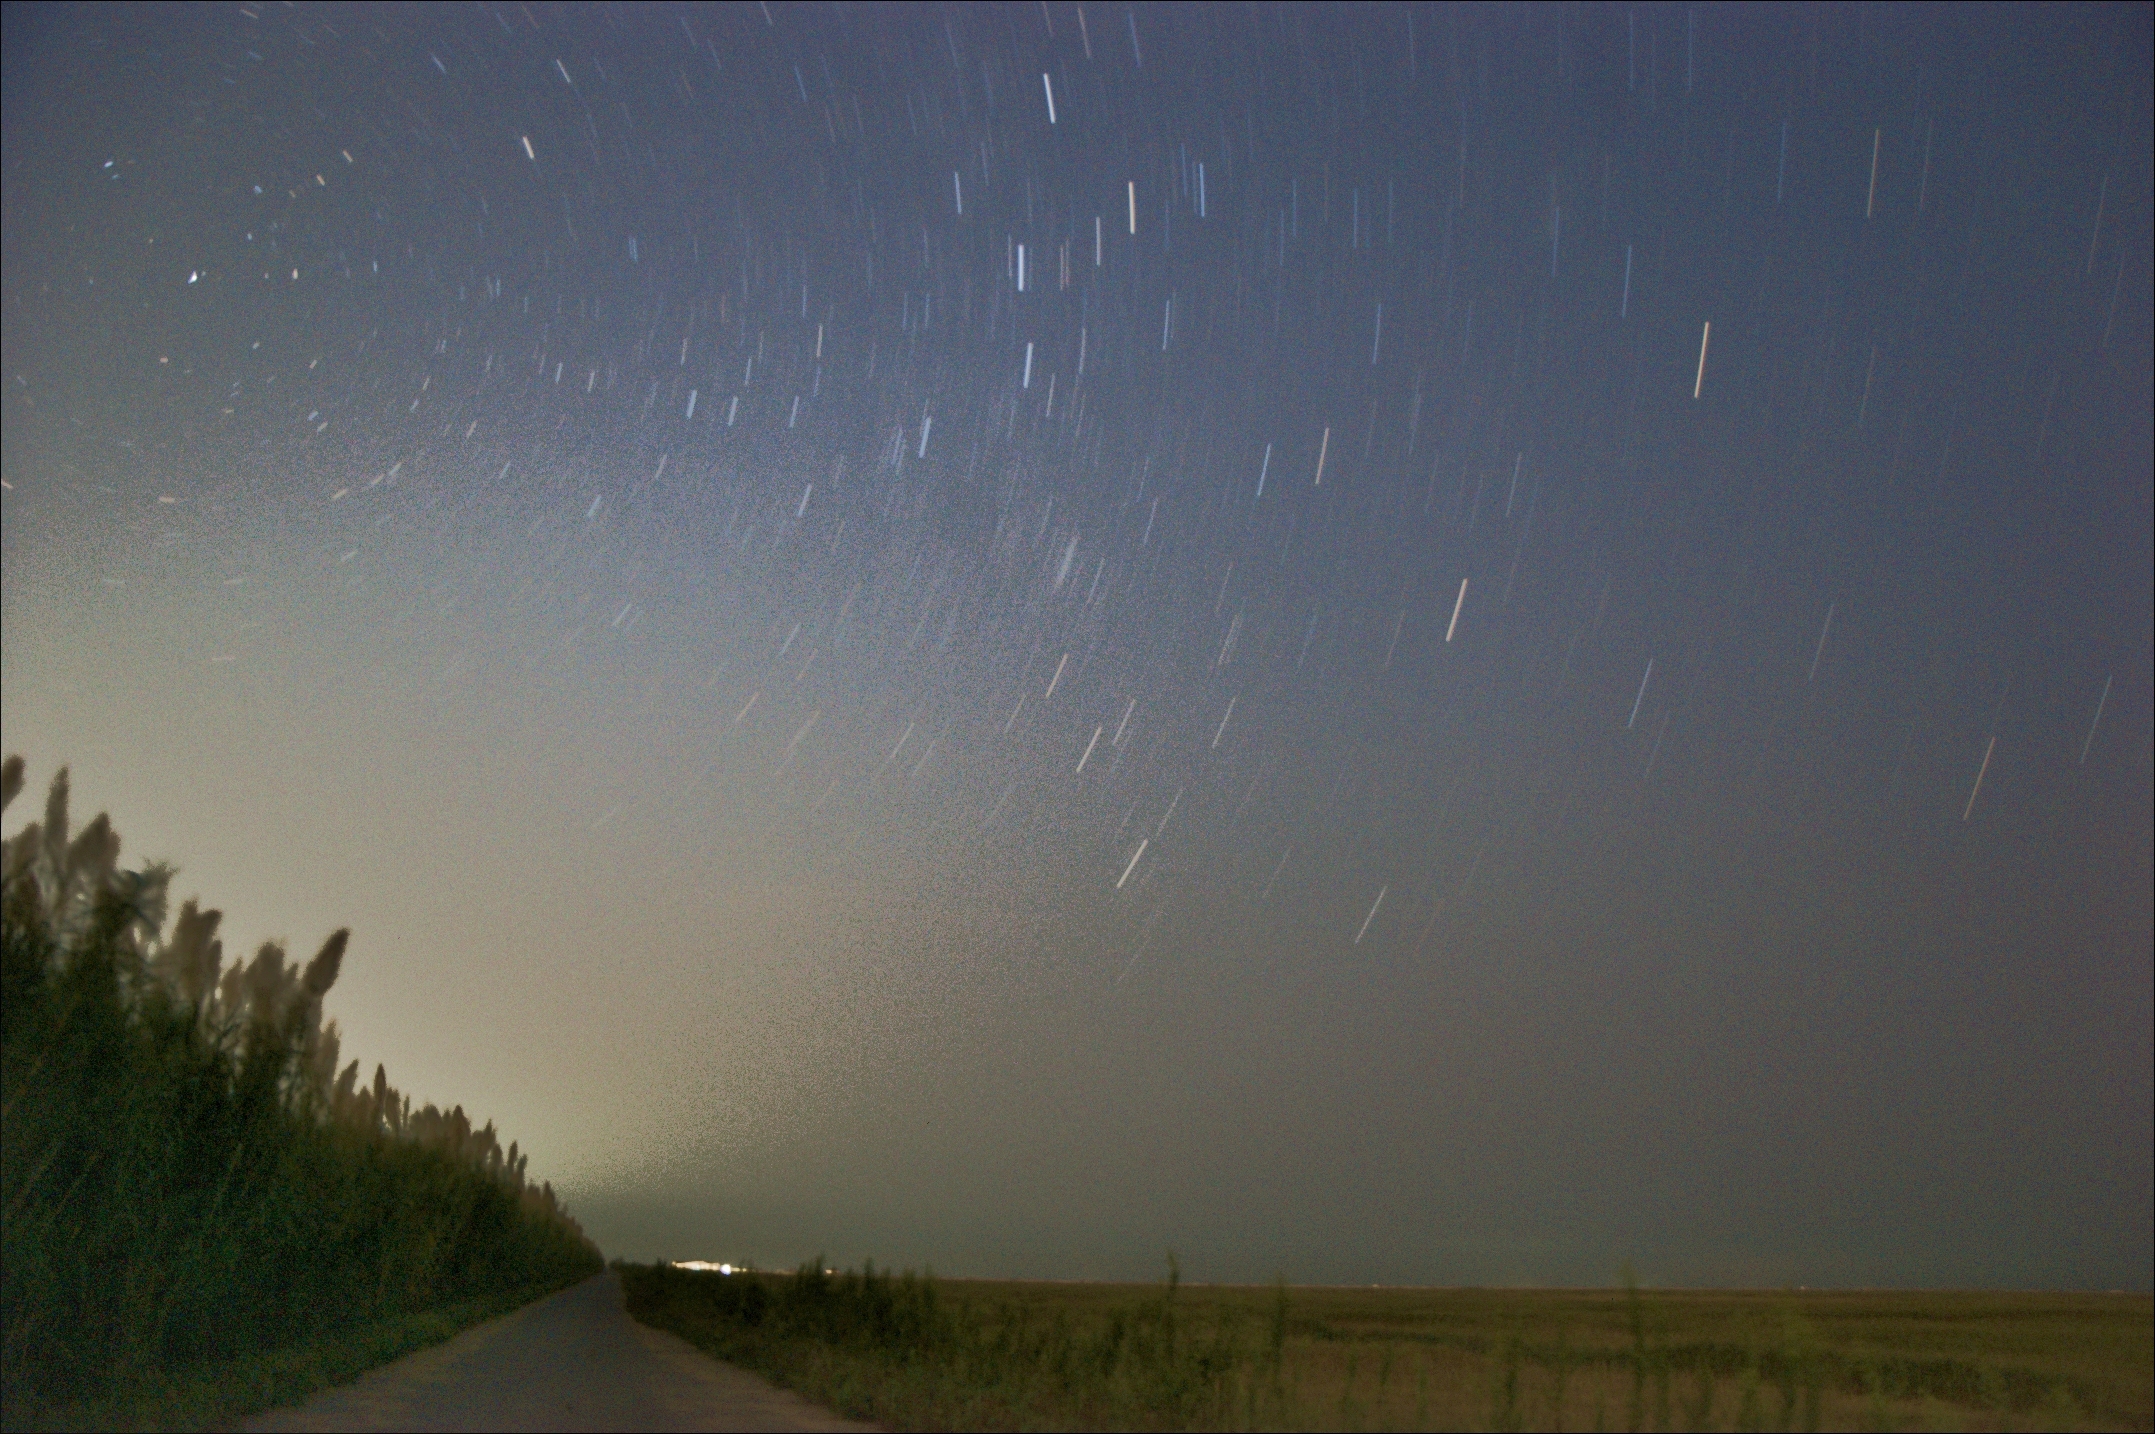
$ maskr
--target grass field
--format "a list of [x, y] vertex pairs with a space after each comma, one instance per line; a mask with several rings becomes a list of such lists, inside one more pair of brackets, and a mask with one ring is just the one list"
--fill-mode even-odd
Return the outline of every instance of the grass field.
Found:
[[2148, 1429], [2155, 1420], [2155, 1309], [2147, 1295], [1849, 1292], [1555, 1291], [1209, 1287], [894, 1280], [887, 1276], [733, 1276], [625, 1267], [631, 1313], [854, 1414], [901, 1428], [1720, 1429]]

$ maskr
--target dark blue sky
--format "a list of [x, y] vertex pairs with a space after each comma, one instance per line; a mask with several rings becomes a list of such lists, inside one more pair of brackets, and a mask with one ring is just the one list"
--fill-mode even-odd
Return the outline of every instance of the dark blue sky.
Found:
[[500, 1118], [612, 1252], [792, 1262], [820, 1250], [972, 1274], [1145, 1275], [1172, 1246], [1195, 1278], [1604, 1283], [1629, 1259], [1648, 1282], [2149, 1286], [2152, 1171], [2150, 11], [2146, 8], [826, 7], [201, 7], [8, 11], [5, 51], [5, 729], [39, 772], [65, 761], [141, 857], [170, 857], [245, 939], [355, 927], [339, 1008], [349, 1048], [414, 1092]]

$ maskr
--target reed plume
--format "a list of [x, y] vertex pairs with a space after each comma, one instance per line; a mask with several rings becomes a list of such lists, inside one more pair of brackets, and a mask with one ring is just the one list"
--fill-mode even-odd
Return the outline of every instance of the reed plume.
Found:
[[223, 914], [218, 910], [200, 911], [192, 898], [183, 904], [169, 939], [161, 943], [149, 962], [154, 975], [188, 1007], [199, 1012], [215, 990], [222, 966], [223, 946], [214, 936]]

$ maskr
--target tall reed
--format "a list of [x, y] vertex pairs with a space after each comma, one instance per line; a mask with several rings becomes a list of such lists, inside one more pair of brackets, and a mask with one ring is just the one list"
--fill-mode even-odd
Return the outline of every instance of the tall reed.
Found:
[[[338, 930], [303, 967], [274, 942], [227, 968], [216, 932], [222, 914], [187, 901], [166, 931], [170, 866], [119, 867], [120, 840], [103, 814], [70, 838], [67, 771], [54, 777], [43, 816], [0, 847], [0, 1285], [0, 1369], [13, 1423], [22, 1408], [115, 1398], [217, 1361], [292, 1347], [458, 1302], [558, 1286], [600, 1267], [600, 1256], [548, 1187], [527, 1182], [525, 1155], [458, 1109], [412, 1108], [379, 1067], [362, 1087], [357, 1060], [339, 1069], [339, 1032], [321, 1008], [340, 971], [349, 933]], [[0, 780], [8, 806], [24, 785], [23, 760], [9, 756]]]

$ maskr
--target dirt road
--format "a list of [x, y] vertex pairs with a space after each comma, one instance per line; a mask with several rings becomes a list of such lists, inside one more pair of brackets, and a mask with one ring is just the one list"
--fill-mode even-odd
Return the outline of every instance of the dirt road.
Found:
[[676, 1337], [637, 1324], [626, 1314], [617, 1278], [611, 1271], [368, 1373], [350, 1385], [324, 1391], [303, 1405], [255, 1415], [240, 1427], [257, 1431], [860, 1430], [873, 1427], [847, 1421], [747, 1372], [718, 1362]]

